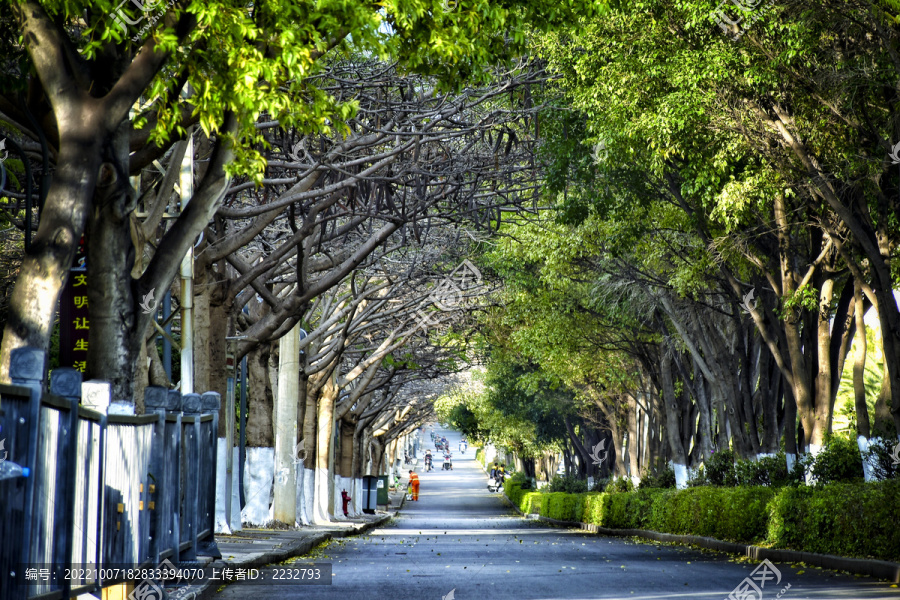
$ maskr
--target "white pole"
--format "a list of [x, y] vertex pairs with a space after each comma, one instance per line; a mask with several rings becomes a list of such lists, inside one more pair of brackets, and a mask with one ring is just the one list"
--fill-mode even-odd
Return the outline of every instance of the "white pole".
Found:
[[296, 471], [294, 462], [297, 439], [298, 400], [299, 392], [299, 339], [300, 327], [297, 323], [279, 342], [279, 367], [274, 415], [278, 415], [274, 423], [275, 445], [275, 474], [273, 516], [276, 521], [293, 526], [297, 520], [296, 501]]
[[[181, 288], [181, 390], [182, 394], [193, 393], [194, 372], [193, 351], [193, 317], [192, 313], [193, 301], [193, 245], [191, 245], [182, 260], [180, 268]], [[182, 161], [179, 181], [181, 206], [183, 212], [193, 193], [193, 156], [194, 152], [193, 141], [191, 134], [193, 129], [189, 129], [186, 152]]]

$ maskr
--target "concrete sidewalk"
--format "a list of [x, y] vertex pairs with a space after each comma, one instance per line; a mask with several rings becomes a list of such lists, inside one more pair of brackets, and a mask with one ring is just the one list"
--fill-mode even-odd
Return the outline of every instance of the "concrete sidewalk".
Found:
[[[365, 514], [326, 525], [281, 530], [248, 528], [231, 535], [217, 534], [215, 539], [222, 558], [213, 560], [206, 559], [205, 566], [217, 569], [226, 568], [256, 568], [285, 561], [306, 554], [322, 543], [329, 540], [363, 534], [374, 528], [382, 526], [395, 517], [403, 506], [406, 488], [405, 484], [389, 494], [388, 511], [379, 511], [372, 515]], [[219, 588], [219, 582], [207, 580], [164, 589], [169, 600], [204, 600], [213, 597]]]

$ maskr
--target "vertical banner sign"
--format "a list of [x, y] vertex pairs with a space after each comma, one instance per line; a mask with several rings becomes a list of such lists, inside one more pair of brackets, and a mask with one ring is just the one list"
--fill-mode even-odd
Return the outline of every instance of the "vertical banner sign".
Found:
[[86, 362], [88, 346], [89, 318], [87, 291], [88, 290], [86, 256], [83, 236], [79, 243], [74, 262], [60, 300], [60, 354], [59, 367], [72, 367], [84, 373], [86, 368]]

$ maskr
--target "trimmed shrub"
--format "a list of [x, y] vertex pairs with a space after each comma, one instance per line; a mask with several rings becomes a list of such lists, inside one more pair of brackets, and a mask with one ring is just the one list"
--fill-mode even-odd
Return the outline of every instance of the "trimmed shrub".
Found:
[[548, 486], [549, 492], [564, 492], [574, 494], [587, 492], [587, 482], [572, 476], [554, 476], [551, 480]]
[[610, 480], [604, 491], [608, 493], [619, 493], [634, 491], [634, 485], [630, 478], [624, 477]]
[[608, 507], [610, 495], [601, 493], [588, 493], [583, 496], [582, 522], [600, 524], [605, 522], [604, 514]]
[[563, 492], [552, 492], [547, 494], [542, 506], [541, 516], [567, 521], [580, 521], [583, 510], [583, 494], [570, 494]]
[[812, 461], [811, 472], [818, 485], [839, 482], [846, 482], [862, 480], [864, 476], [862, 465], [862, 458], [856, 442], [837, 436], [831, 436], [826, 441], [824, 448]]
[[727, 489], [707, 487], [700, 487], [677, 491], [665, 491], [654, 504], [649, 528], [661, 532], [712, 537], [722, 540], [747, 543], [762, 541], [766, 537], [768, 516], [767, 505], [776, 492], [770, 488], [752, 487]]
[[735, 457], [732, 449], [724, 449], [713, 453], [705, 462], [702, 477], [709, 485], [718, 486], [727, 486], [731, 487], [737, 485], [737, 480], [735, 470]]
[[659, 488], [676, 488], [676, 480], [674, 471], [671, 467], [667, 467], [655, 475], [648, 473], [643, 476], [639, 482], [638, 489]]
[[804, 482], [804, 469], [799, 462], [795, 463], [794, 470], [788, 471], [785, 453], [780, 452], [774, 456], [761, 457], [757, 460], [738, 460], [735, 464], [735, 476], [739, 486], [760, 486], [781, 487], [789, 485], [798, 485]]
[[805, 486], [777, 488], [764, 486], [730, 488], [700, 487], [683, 490], [646, 488], [628, 492], [569, 494], [562, 492], [544, 493], [522, 490], [518, 484], [508, 483], [505, 493], [522, 511], [567, 521], [580, 521], [617, 529], [648, 529], [667, 533], [705, 536], [742, 543], [764, 543], [769, 546], [803, 551], [896, 561], [900, 560], [900, 528], [893, 526], [900, 496], [900, 479], [872, 483], [837, 483], [811, 487]]
[[522, 482], [513, 480], [505, 482], [503, 490], [512, 503], [521, 509], [524, 495], [530, 491], [524, 487]]
[[525, 492], [520, 505], [520, 509], [527, 514], [543, 514], [543, 506], [548, 494], [540, 492]]
[[605, 504], [602, 516], [603, 520], [598, 524], [605, 527], [614, 528], [631, 528], [646, 529], [650, 528], [650, 521], [653, 504], [657, 497], [665, 493], [665, 490], [657, 489], [646, 489], [625, 493], [607, 494], [609, 501]]
[[769, 505], [768, 542], [775, 546], [813, 552], [900, 561], [900, 528], [895, 526], [900, 490], [900, 480], [869, 483], [837, 483], [811, 487], [785, 488], [781, 489]]

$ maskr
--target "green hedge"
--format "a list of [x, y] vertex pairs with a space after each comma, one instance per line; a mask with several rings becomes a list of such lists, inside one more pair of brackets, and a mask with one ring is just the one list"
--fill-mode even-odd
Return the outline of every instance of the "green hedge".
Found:
[[774, 499], [769, 508], [771, 516], [768, 523], [768, 539], [775, 547], [800, 548], [812, 552], [864, 557], [869, 556], [885, 560], [900, 561], [900, 529], [897, 525], [897, 513], [900, 506], [900, 480], [892, 480], [862, 484], [834, 483], [819, 487], [784, 488]]
[[666, 490], [653, 505], [650, 529], [676, 534], [697, 535], [729, 541], [748, 543], [760, 543], [765, 540], [769, 515], [767, 507], [778, 490], [760, 486], [728, 489], [704, 487], [681, 490]]
[[832, 484], [824, 486], [791, 488], [747, 487], [728, 488], [702, 487], [681, 490], [661, 489], [641, 489], [630, 492], [569, 494], [562, 492], [537, 492], [522, 489], [510, 481], [505, 487], [506, 494], [522, 511], [560, 520], [584, 522], [615, 529], [647, 529], [666, 533], [705, 536], [722, 540], [846, 556], [870, 557], [896, 561], [900, 560], [900, 527], [893, 526], [900, 496], [900, 480], [872, 483]]

